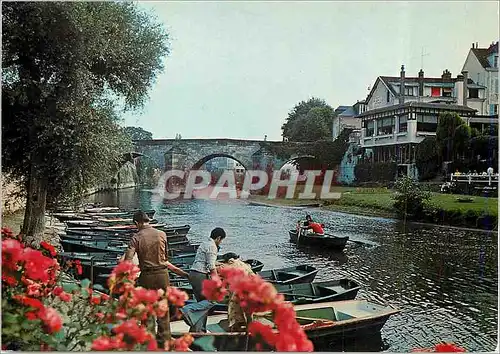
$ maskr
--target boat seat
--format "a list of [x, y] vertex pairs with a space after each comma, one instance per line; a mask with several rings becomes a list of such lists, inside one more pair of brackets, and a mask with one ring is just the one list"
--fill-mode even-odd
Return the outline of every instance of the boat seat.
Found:
[[206, 327], [208, 332], [215, 333], [225, 333], [227, 332], [220, 323], [215, 323], [217, 324], [211, 324]]
[[335, 315], [337, 319], [337, 320], [342, 321], [342, 320], [346, 320], [354, 318], [354, 316], [349, 315], [345, 313], [339, 311], [335, 311]]

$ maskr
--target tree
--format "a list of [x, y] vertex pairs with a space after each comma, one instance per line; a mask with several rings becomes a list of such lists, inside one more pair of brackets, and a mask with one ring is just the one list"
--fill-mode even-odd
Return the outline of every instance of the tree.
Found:
[[307, 141], [314, 141], [324, 139], [329, 139], [332, 135], [332, 120], [334, 115], [334, 111], [324, 100], [314, 97], [306, 101], [302, 101], [293, 108], [282, 127], [282, 136], [289, 141], [298, 141], [302, 142]]
[[457, 157], [457, 153], [462, 153], [467, 140], [470, 138], [471, 133], [469, 128], [458, 114], [448, 112], [439, 115], [436, 133], [436, 138], [438, 146], [438, 153], [442, 160], [447, 161], [453, 160]]
[[131, 140], [152, 140], [153, 136], [151, 132], [147, 131], [140, 127], [136, 127], [130, 126], [124, 128], [125, 133], [129, 136]]
[[123, 98], [125, 110], [142, 107], [148, 96], [148, 90], [163, 67], [163, 56], [168, 53], [168, 37], [163, 28], [144, 12], [138, 10], [135, 4], [121, 2], [4, 2], [2, 22], [3, 35], [2, 78], [2, 130], [3, 168], [17, 177], [24, 178], [27, 196], [25, 216], [22, 231], [27, 242], [39, 243], [45, 225], [44, 220], [46, 202], [57, 199], [65, 191], [83, 191], [110, 176], [118, 168], [122, 153], [131, 149], [131, 144], [117, 123], [118, 119], [116, 102]]

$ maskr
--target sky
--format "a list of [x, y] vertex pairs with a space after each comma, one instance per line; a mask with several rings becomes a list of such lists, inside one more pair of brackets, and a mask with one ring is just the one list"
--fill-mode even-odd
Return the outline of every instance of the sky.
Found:
[[406, 76], [416, 76], [421, 67], [423, 49], [423, 68], [426, 77], [439, 77], [446, 68], [454, 77], [459, 74], [473, 42], [478, 42], [480, 48], [487, 47], [499, 38], [499, 10], [497, 1], [441, 2], [436, 1], [382, 2], [373, 1], [361, 2], [184, 2], [139, 2], [139, 6], [154, 13], [165, 26], [170, 36], [170, 53], [165, 59], [165, 68], [150, 91], [150, 98], [142, 110], [124, 114], [124, 125], [141, 127], [152, 133], [155, 139], [170, 139], [181, 133], [182, 138], [204, 138], [263, 139], [281, 141], [281, 127], [290, 111], [299, 102], [314, 97], [322, 98], [334, 109], [340, 105], [351, 105], [365, 98], [378, 75], [399, 76], [401, 64], [405, 64]]

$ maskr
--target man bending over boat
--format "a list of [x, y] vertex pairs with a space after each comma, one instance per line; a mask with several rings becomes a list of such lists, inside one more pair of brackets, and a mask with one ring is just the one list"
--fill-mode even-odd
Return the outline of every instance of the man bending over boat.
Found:
[[[169, 270], [183, 277], [188, 278], [188, 273], [170, 263], [167, 259], [168, 250], [166, 233], [149, 225], [150, 220], [146, 213], [139, 211], [133, 215], [133, 220], [139, 231], [133, 235], [126, 252], [124, 256], [124, 260], [132, 260], [135, 254], [137, 253], [141, 273], [138, 279], [138, 285], [148, 289], [162, 289], [166, 292], [169, 285]], [[171, 340], [169, 312], [162, 318], [157, 318], [157, 331], [156, 336], [159, 346], [163, 347], [165, 340]]]
[[[246, 316], [238, 302], [236, 301], [235, 296], [231, 293], [228, 305], [228, 321], [229, 331], [232, 332], [245, 331], [247, 322]], [[241, 269], [250, 275], [254, 274], [252, 270], [250, 265], [242, 261], [239, 256], [234, 253], [227, 253], [222, 256], [222, 262], [217, 262], [217, 268], [236, 268]]]
[[318, 235], [324, 235], [324, 224], [321, 224], [313, 221], [312, 217], [308, 214], [307, 216], [306, 214], [306, 221], [304, 221], [301, 226], [299, 221], [298, 229], [298, 233], [299, 232], [303, 235], [310, 230], [310, 232], [312, 232]]

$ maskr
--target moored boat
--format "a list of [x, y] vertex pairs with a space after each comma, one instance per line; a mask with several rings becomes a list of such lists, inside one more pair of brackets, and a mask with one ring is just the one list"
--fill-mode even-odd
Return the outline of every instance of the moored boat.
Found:
[[325, 234], [321, 235], [313, 233], [307, 233], [303, 235], [298, 234], [297, 230], [289, 230], [290, 241], [298, 245], [315, 246], [326, 248], [330, 248], [338, 250], [343, 250], [349, 240], [349, 236], [343, 237], [338, 237], [333, 235]]
[[[325, 339], [332, 342], [348, 337], [363, 338], [368, 333], [372, 334], [380, 331], [390, 317], [400, 312], [400, 310], [391, 306], [384, 306], [365, 300], [348, 300], [331, 302], [311, 304], [295, 305], [296, 318], [310, 340], [316, 343]], [[228, 350], [228, 345], [233, 345], [232, 350], [237, 350], [234, 341], [239, 341], [246, 338], [245, 332], [229, 332], [227, 324], [227, 314], [207, 316], [207, 333], [189, 333], [196, 338], [211, 336], [219, 340], [213, 341], [218, 351]], [[189, 332], [190, 326], [186, 320], [179, 320], [170, 322], [172, 337], [179, 337]], [[254, 314], [254, 320], [276, 328], [273, 322], [271, 313]], [[245, 344], [244, 339], [240, 344]], [[220, 344], [219, 348], [216, 343]]]
[[308, 283], [312, 282], [317, 275], [318, 271], [315, 267], [308, 265], [298, 265], [298, 266], [262, 271], [258, 273], [263, 279], [271, 283], [278, 284], [287, 284]]
[[[71, 234], [59, 234], [61, 240], [81, 241], [100, 242], [118, 242], [127, 243], [132, 239], [132, 234], [105, 235], [95, 234], [82, 234], [75, 233]], [[180, 243], [188, 245], [189, 241], [186, 235], [174, 235], [176, 234], [168, 235], [167, 233], [167, 241], [169, 246]]]
[[[345, 278], [322, 282], [295, 284], [285, 285], [273, 284], [279, 294], [284, 295], [286, 301], [288, 301], [295, 305], [325, 302], [352, 300], [356, 298], [358, 292], [361, 287], [358, 283], [353, 280]], [[222, 312], [227, 312], [227, 303], [224, 302], [216, 304], [215, 311]], [[186, 289], [186, 285], [179, 284], [185, 289]], [[188, 300], [187, 303], [191, 303], [195, 300]]]
[[[137, 229], [129, 230], [131, 229], [113, 229], [97, 227], [91, 227], [87, 226], [85, 227], [80, 227], [66, 228], [65, 230], [66, 234], [91, 235], [113, 236], [122, 237], [131, 237], [132, 233], [137, 232]], [[174, 235], [186, 235], [190, 229], [190, 225], [182, 225], [178, 226], [172, 226], [157, 228], [159, 229], [167, 234], [167, 236]]]

